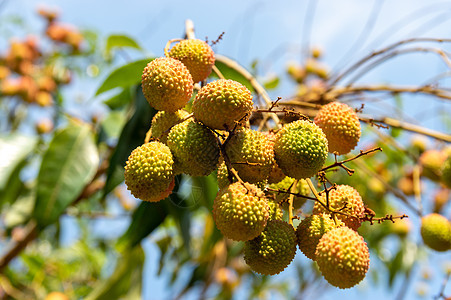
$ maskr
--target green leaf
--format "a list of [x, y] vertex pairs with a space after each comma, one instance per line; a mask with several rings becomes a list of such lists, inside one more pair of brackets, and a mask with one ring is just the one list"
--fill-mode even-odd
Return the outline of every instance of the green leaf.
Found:
[[151, 121], [156, 111], [152, 108], [150, 106], [144, 96], [140, 87], [136, 87], [136, 95], [134, 105], [135, 112], [128, 122], [124, 126], [118, 141], [117, 146], [111, 158], [104, 190], [104, 196], [110, 192], [119, 184], [124, 180], [124, 166], [132, 150], [143, 144], [147, 130], [150, 128]]
[[26, 223], [30, 219], [33, 212], [33, 209], [35, 205], [35, 188], [24, 188], [21, 196], [17, 198], [17, 199], [9, 208], [5, 213], [3, 221], [5, 225], [5, 227], [9, 230], [15, 227]]
[[153, 58], [148, 58], [141, 60], [135, 61], [128, 64], [120, 67], [111, 72], [110, 74], [104, 81], [97, 91], [96, 96], [102, 93], [118, 87], [130, 87], [139, 83], [141, 80], [142, 73], [145, 67]]
[[123, 111], [113, 111], [108, 114], [108, 115], [101, 123], [102, 130], [105, 132], [108, 137], [117, 138], [120, 134], [123, 126], [124, 126], [126, 119], [125, 121], [125, 116]]
[[131, 299], [139, 299], [140, 297], [136, 298], [136, 296], [141, 289], [142, 275], [145, 257], [144, 251], [139, 245], [127, 251], [126, 250], [118, 260], [116, 267], [112, 275], [93, 290], [85, 299], [87, 300]]
[[[228, 79], [234, 80], [242, 84], [248, 88], [252, 93], [254, 90], [250, 81], [242, 74], [235, 69], [227, 65], [221, 61], [217, 59], [215, 63], [215, 65], [220, 71], [225, 78]], [[213, 76], [217, 76], [213, 73], [212, 72]]]
[[166, 203], [167, 199], [156, 202], [143, 202], [137, 207], [132, 216], [132, 222], [123, 236], [119, 239], [117, 247], [121, 251], [126, 251], [125, 249], [136, 246], [155, 229], [162, 224], [168, 214], [168, 208]]
[[280, 82], [280, 78], [276, 76], [269, 78], [269, 80], [265, 81], [264, 86], [264, 88], [268, 90], [277, 88]]
[[81, 192], [86, 184], [90, 181], [95, 173], [99, 163], [99, 158], [96, 146], [89, 126], [72, 123], [65, 128], [57, 132], [50, 143], [48, 148], [43, 157], [37, 180], [36, 203], [33, 215], [39, 226], [45, 226], [55, 222], [64, 211], [68, 205], [72, 203]]
[[141, 48], [137, 42], [135, 40], [128, 36], [124, 35], [116, 35], [112, 34], [114, 35], [110, 35], [107, 39], [105, 50], [107, 56], [111, 56], [112, 50], [115, 48], [119, 48], [126, 47], [138, 49], [140, 50]]
[[2, 157], [0, 164], [0, 190], [4, 189], [8, 182], [11, 175], [15, 172], [16, 168], [35, 148], [37, 141], [37, 137], [30, 137], [18, 134], [13, 134], [9, 135], [0, 135], [0, 157]]

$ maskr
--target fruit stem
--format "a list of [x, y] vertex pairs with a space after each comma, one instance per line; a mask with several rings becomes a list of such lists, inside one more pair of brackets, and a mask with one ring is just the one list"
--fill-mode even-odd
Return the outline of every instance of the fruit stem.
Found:
[[289, 221], [288, 219], [289, 224], [293, 226], [293, 208], [294, 194], [296, 190], [299, 181], [300, 180], [296, 179], [291, 186], [290, 190], [290, 194], [288, 199], [289, 207], [288, 211], [289, 215]]
[[226, 79], [218, 68], [214, 65], [212, 67], [213, 72], [221, 79]]
[[173, 43], [182, 41], [184, 39], [180, 39], [181, 38], [177, 39], [172, 39], [167, 42], [165, 48], [164, 47], [164, 52], [166, 57], [169, 57], [169, 49], [171, 44]]

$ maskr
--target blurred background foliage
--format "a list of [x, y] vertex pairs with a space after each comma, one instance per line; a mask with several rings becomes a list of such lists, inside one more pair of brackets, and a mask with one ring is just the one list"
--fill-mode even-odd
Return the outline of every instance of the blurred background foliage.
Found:
[[[242, 244], [225, 239], [215, 227], [211, 212], [217, 189], [216, 175], [194, 178], [182, 175], [177, 176], [174, 191], [169, 198], [157, 203], [144, 203], [133, 198], [123, 185], [123, 167], [132, 150], [143, 143], [155, 111], [147, 103], [141, 92], [140, 81], [143, 68], [154, 57], [147, 57], [139, 42], [128, 36], [115, 34], [100, 39], [94, 31], [84, 31], [62, 21], [56, 11], [40, 10], [36, 12], [44, 25], [44, 31], [16, 37], [17, 29], [27, 26], [20, 17], [2, 19], [3, 40], [9, 45], [0, 52], [0, 218], [1, 222], [0, 299], [140, 299], [143, 286], [151, 279], [142, 276], [146, 257], [143, 246], [146, 239], [156, 246], [160, 257], [156, 277], [165, 274], [171, 299], [208, 298], [222, 299], [287, 298], [308, 299], [334, 290], [320, 277], [315, 265], [299, 253], [287, 271], [275, 277], [258, 276], [251, 272], [242, 259]], [[390, 120], [367, 118], [359, 150], [380, 147], [384, 150], [346, 164], [356, 172], [351, 177], [343, 169], [336, 169], [327, 176], [332, 182], [351, 185], [357, 189], [366, 203], [378, 216], [408, 214], [410, 218], [381, 224], [365, 223], [360, 230], [371, 250], [371, 268], [366, 283], [366, 291], [371, 291], [370, 285], [392, 290], [396, 280], [403, 281], [397, 299], [402, 299], [415, 271], [437, 254], [425, 249], [418, 237], [418, 217], [432, 211], [449, 215], [450, 190], [443, 185], [434, 170], [449, 149], [451, 114], [443, 113], [439, 135], [421, 128], [395, 124], [393, 120], [404, 121], [401, 114], [405, 108], [404, 93], [379, 87], [391, 99], [385, 110], [393, 113]], [[261, 74], [257, 59], [244, 72], [225, 57], [218, 59], [216, 66], [226, 78], [237, 80], [255, 92], [255, 77], [268, 92], [288, 82], [292, 97], [282, 100], [279, 107], [314, 116], [320, 105], [330, 101], [333, 73], [321, 62], [322, 52], [319, 48], [311, 48], [302, 63], [288, 65], [285, 74]], [[73, 87], [84, 80], [95, 81], [98, 86], [94, 99], [102, 109], [100, 115], [86, 103], [77, 99]], [[333, 94], [370, 117], [373, 110], [360, 107], [362, 103], [370, 103], [374, 96], [358, 91], [353, 94]], [[253, 114], [251, 124], [257, 129], [264, 115]], [[307, 203], [297, 215], [310, 214], [312, 203]], [[450, 271], [439, 266], [439, 278], [447, 278]], [[291, 114], [278, 113], [282, 122], [290, 122]], [[263, 108], [262, 94], [256, 93], [256, 104]], [[433, 290], [433, 294], [445, 299], [444, 291]], [[443, 97], [445, 112], [450, 109], [449, 100]], [[117, 231], [117, 224], [125, 224], [126, 231]], [[328, 164], [335, 162], [331, 156]]]

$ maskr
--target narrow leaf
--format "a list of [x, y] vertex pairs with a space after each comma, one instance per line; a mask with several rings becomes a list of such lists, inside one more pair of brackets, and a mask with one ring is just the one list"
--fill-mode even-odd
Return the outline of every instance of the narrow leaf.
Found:
[[86, 184], [91, 180], [98, 166], [99, 158], [96, 146], [89, 126], [72, 123], [67, 127], [57, 132], [50, 143], [49, 147], [43, 157], [37, 181], [36, 203], [33, 215], [40, 226], [45, 226], [55, 222], [64, 211], [68, 205], [72, 203], [81, 192]]
[[126, 47], [138, 49], [142, 49], [139, 45], [135, 40], [128, 36], [124, 35], [110, 35], [107, 39], [105, 50], [106, 54], [110, 56], [113, 49], [116, 48]]
[[130, 87], [140, 82], [143, 71], [148, 62], [153, 59], [149, 58], [147, 59], [139, 60], [120, 67], [116, 70], [112, 71], [99, 88], [96, 93], [97, 96], [102, 93], [118, 87]]

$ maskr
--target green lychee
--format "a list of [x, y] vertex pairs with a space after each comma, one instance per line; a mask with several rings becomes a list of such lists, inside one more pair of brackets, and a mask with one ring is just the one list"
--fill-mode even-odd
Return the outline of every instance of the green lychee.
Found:
[[329, 214], [320, 214], [318, 215], [312, 215], [305, 218], [300, 222], [296, 230], [297, 240], [298, 245], [300, 250], [309, 258], [313, 260], [316, 258], [315, 253], [317, 245], [321, 237], [327, 232], [337, 227], [345, 225], [340, 220], [337, 225], [333, 220]]
[[259, 188], [252, 184], [235, 182], [220, 190], [215, 198], [213, 206], [213, 216], [217, 227], [226, 238], [238, 241], [246, 241], [255, 238], [262, 232], [266, 225], [269, 217], [269, 211], [268, 202], [263, 193]]
[[425, 244], [432, 249], [440, 252], [447, 251], [451, 249], [451, 225], [449, 221], [445, 217], [437, 213], [433, 213], [425, 216], [421, 219], [421, 235]]
[[[328, 196], [329, 204], [331, 209], [336, 211], [338, 210], [348, 215], [340, 214], [336, 215], [338, 219], [345, 223], [345, 225], [355, 230], [359, 228], [361, 224], [361, 219], [364, 215], [365, 208], [364, 203], [360, 195], [353, 187], [346, 185], [337, 185], [335, 189], [331, 189]], [[319, 203], [315, 202], [313, 210], [313, 214], [328, 213], [326, 209]], [[321, 195], [321, 199], [325, 204], [327, 199], [325, 192]]]
[[331, 102], [320, 109], [314, 121], [322, 130], [326, 136], [328, 141], [328, 148], [330, 153], [336, 152], [340, 155], [348, 153], [356, 147], [359, 141], [361, 134], [361, 128], [358, 116], [352, 108], [346, 104], [337, 102]]
[[194, 83], [205, 80], [210, 74], [213, 66], [215, 62], [215, 58], [214, 53], [210, 46], [205, 42], [201, 40], [197, 39], [190, 39], [186, 40], [183, 40], [173, 46], [169, 52], [169, 56], [176, 59], [180, 60], [188, 69], [192, 76]]
[[191, 98], [193, 91], [193, 80], [187, 68], [178, 60], [171, 58], [161, 57], [155, 59], [148, 63], [143, 72], [142, 79], [142, 89], [145, 97], [151, 106], [157, 110], [161, 110], [170, 112], [174, 112], [184, 107]]
[[126, 163], [124, 176], [126, 186], [135, 197], [145, 201], [156, 202], [168, 196], [172, 190], [170, 186], [174, 179], [173, 166], [174, 162], [170, 149], [165, 145], [159, 142], [154, 141], [140, 146], [133, 150]]
[[[277, 183], [269, 185], [269, 188], [274, 189], [281, 191], [282, 192], [277, 192], [271, 191], [272, 194], [274, 194], [277, 202], [282, 204], [285, 209], [288, 209], [288, 202], [285, 200], [288, 199], [289, 195], [288, 193], [283, 193], [283, 191], [290, 192], [290, 188], [294, 183], [295, 179], [288, 176], [286, 176], [283, 180]], [[300, 179], [293, 193], [295, 193], [306, 196], [310, 196], [311, 195], [309, 187], [306, 180]], [[297, 209], [301, 208], [304, 203], [305, 203], [307, 199], [299, 196], [294, 196], [293, 201], [293, 209]]]
[[151, 132], [150, 136], [154, 138], [158, 138], [162, 143], [166, 143], [169, 130], [173, 126], [181, 122], [185, 118], [190, 114], [184, 110], [179, 110], [175, 112], [158, 111], [155, 115], [152, 120], [151, 127]]
[[451, 189], [451, 155], [449, 155], [443, 164], [441, 170], [441, 182], [446, 186]]
[[339, 288], [344, 289], [353, 287], [364, 279], [369, 268], [370, 257], [367, 245], [363, 238], [355, 231], [345, 226], [330, 230], [325, 233], [319, 241], [315, 253], [316, 259], [319, 269], [326, 280], [332, 285]]
[[[224, 161], [222, 161], [219, 165], [217, 172], [217, 178], [218, 188], [221, 189], [229, 185], [230, 183], [228, 176], [229, 175], [227, 169], [226, 165]], [[254, 183], [256, 186], [262, 190], [264, 190], [266, 186], [267, 182], [265, 181], [262, 181]], [[237, 182], [237, 180], [232, 174], [232, 182]]]
[[317, 125], [306, 120], [298, 120], [285, 125], [277, 134], [274, 147], [276, 162], [285, 174], [296, 179], [304, 179], [314, 176], [322, 167], [328, 155], [328, 143], [325, 135]]
[[214, 134], [211, 130], [200, 123], [190, 119], [172, 127], [168, 135], [167, 144], [174, 156], [174, 167], [176, 173], [182, 173], [194, 176], [204, 176], [208, 175], [218, 167], [220, 150]]
[[278, 220], [269, 221], [264, 231], [259, 236], [252, 240], [245, 242], [244, 251], [244, 257], [245, 261], [251, 268], [255, 272], [265, 275], [272, 275], [280, 273], [282, 271], [290, 264], [294, 257], [296, 252], [296, 236], [294, 228], [288, 223]]
[[238, 82], [231, 80], [221, 79], [209, 83], [200, 89], [194, 100], [192, 109], [195, 119], [214, 129], [233, 129], [238, 121], [244, 121], [250, 116], [253, 105], [251, 92], [244, 86]]
[[242, 129], [234, 133], [234, 134], [225, 145], [225, 151], [233, 167], [238, 173], [239, 177], [244, 181], [251, 183], [255, 183], [263, 181], [267, 179], [272, 169], [274, 162], [274, 154], [272, 144], [265, 135], [260, 132], [250, 129]]

